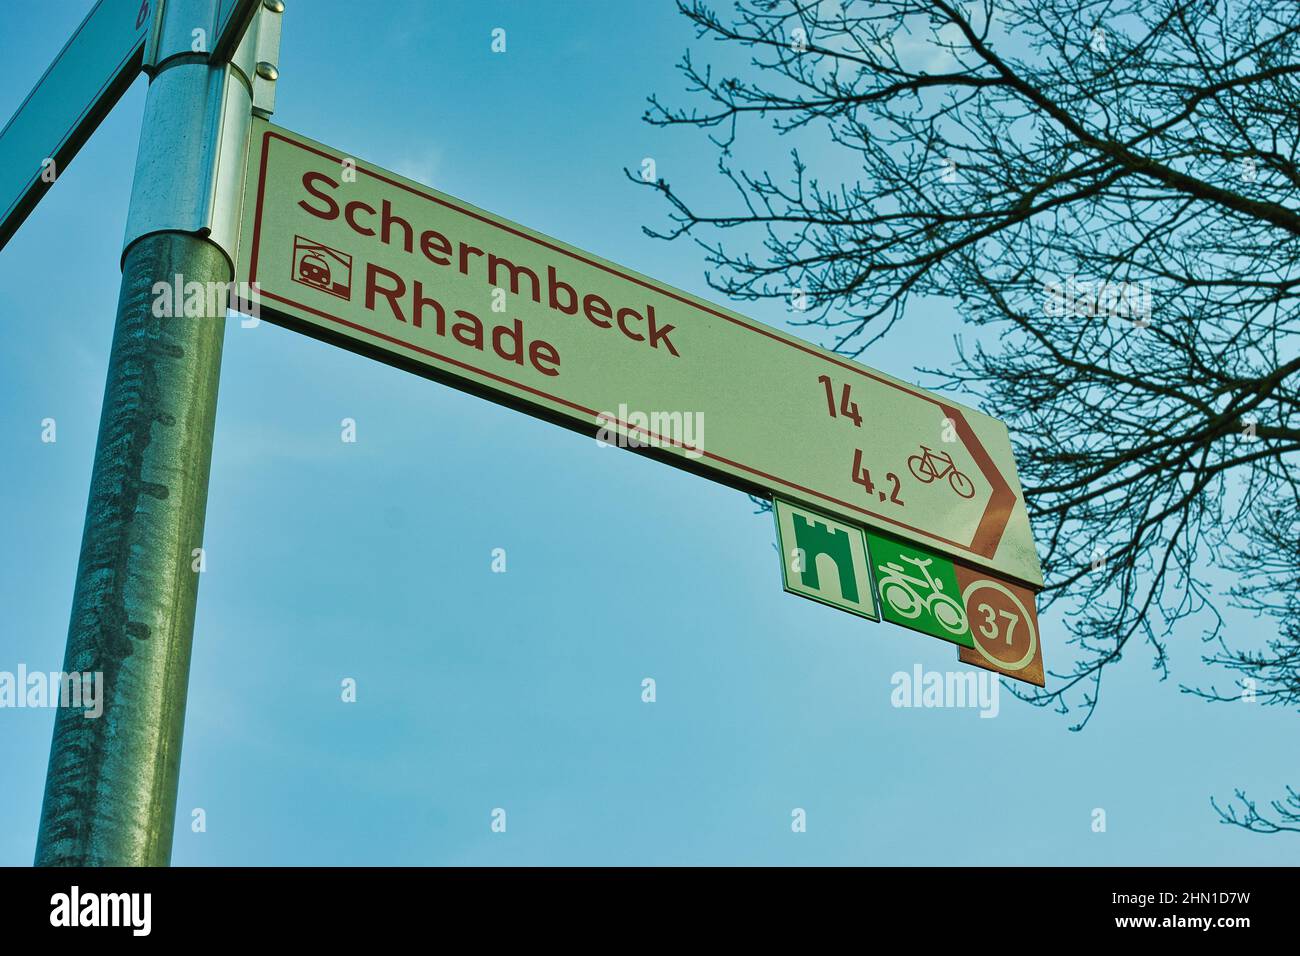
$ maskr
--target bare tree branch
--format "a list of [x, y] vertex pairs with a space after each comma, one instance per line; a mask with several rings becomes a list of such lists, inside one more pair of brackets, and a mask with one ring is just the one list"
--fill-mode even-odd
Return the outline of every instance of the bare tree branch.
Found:
[[[828, 345], [856, 357], [886, 333], [926, 340], [925, 311], [908, 305], [934, 295], [952, 300], [976, 335], [952, 368], [926, 369], [936, 387], [960, 392], [1009, 424], [1047, 581], [1040, 603], [1061, 609], [1075, 656], [1029, 701], [1081, 713], [1073, 727], [1084, 727], [1098, 702], [1106, 669], [1135, 647], [1145, 647], [1161, 680], [1169, 674], [1169, 639], [1193, 628], [1210, 648], [1201, 659], [1235, 677], [1232, 690], [1181, 688], [1206, 699], [1295, 707], [1300, 701], [1300, 52], [1300, 21], [1293, 8], [1261, 0], [1048, 0], [1011, 4], [980, 0], [739, 0], [725, 19], [700, 0], [680, 0], [682, 15], [720, 54], [748, 53], [749, 65], [719, 71], [686, 55], [679, 66], [695, 106], [682, 110], [650, 97], [648, 123], [705, 129], [718, 150], [724, 193], [701, 187], [698, 200], [660, 180], [648, 184], [666, 198], [669, 225], [647, 233], [700, 244], [713, 288], [736, 300], [806, 298], [810, 306], [795, 322], [824, 329]], [[789, 176], [742, 168], [739, 140], [770, 136], [791, 142]], [[1294, 790], [1264, 822], [1251, 803], [1227, 821], [1264, 833], [1294, 828]], [[1227, 631], [1222, 606], [1243, 608], [1276, 628], [1261, 639]], [[1225, 591], [1209, 581], [1217, 569], [1237, 582]]]

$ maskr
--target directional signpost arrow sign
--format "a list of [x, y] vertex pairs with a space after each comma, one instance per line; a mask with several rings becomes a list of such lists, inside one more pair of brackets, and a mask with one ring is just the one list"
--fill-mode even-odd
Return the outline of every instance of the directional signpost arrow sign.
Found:
[[238, 278], [258, 285], [264, 317], [350, 349], [590, 433], [601, 433], [683, 467], [759, 494], [777, 494], [855, 524], [880, 528], [1036, 588], [1042, 580], [1005, 426], [996, 420], [431, 189], [260, 120], [250, 150]]

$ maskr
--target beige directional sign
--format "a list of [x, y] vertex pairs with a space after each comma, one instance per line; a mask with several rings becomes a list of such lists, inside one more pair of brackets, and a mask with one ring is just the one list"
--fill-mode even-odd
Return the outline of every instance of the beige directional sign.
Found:
[[238, 278], [258, 285], [264, 317], [345, 347], [665, 460], [747, 490], [784, 497], [859, 525], [879, 528], [1031, 586], [1041, 585], [1041, 575], [1005, 426], [990, 417], [676, 289], [271, 124], [258, 121], [253, 133]]

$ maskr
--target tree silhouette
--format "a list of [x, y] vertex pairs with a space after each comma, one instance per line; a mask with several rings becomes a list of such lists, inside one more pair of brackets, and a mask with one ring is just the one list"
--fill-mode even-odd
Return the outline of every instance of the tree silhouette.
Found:
[[[718, 150], [722, 191], [710, 185], [697, 200], [661, 180], [648, 183], [668, 200], [670, 226], [647, 232], [666, 238], [691, 237], [706, 250], [710, 285], [734, 300], [793, 299], [808, 305], [797, 321], [822, 328], [827, 345], [854, 357], [891, 330], [923, 339], [925, 311], [906, 308], [921, 297], [947, 296], [978, 335], [973, 346], [960, 339], [957, 366], [927, 370], [938, 388], [962, 391], [1010, 426], [1047, 582], [1039, 605], [1063, 604], [1074, 660], [1028, 701], [1077, 713], [1076, 730], [1095, 712], [1107, 667], [1144, 644], [1161, 679], [1168, 675], [1168, 638], [1200, 624], [1205, 660], [1235, 678], [1232, 690], [1181, 688], [1206, 698], [1294, 706], [1300, 698], [1300, 534], [1297, 452], [1300, 448], [1300, 209], [1300, 61], [1294, 12], [1270, 2], [1219, 0], [1040, 0], [1014, 4], [944, 0], [741, 0], [725, 19], [701, 2], [679, 2], [679, 9], [720, 57], [749, 59], [724, 71], [683, 58], [690, 108], [650, 99], [649, 123], [705, 129]], [[743, 168], [735, 146], [758, 123], [794, 141], [788, 174]], [[1229, 633], [1219, 612], [1227, 603], [1256, 613], [1263, 636]], [[1243, 815], [1217, 807], [1225, 821], [1259, 830], [1263, 820], [1241, 793]], [[1229, 570], [1237, 583], [1226, 590], [1211, 583], [1213, 569]], [[1278, 815], [1297, 810], [1293, 790]], [[820, 171], [804, 161], [811, 143]]]

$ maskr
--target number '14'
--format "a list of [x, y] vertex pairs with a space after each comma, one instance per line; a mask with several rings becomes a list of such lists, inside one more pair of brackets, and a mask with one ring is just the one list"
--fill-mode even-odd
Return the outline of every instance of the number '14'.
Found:
[[[852, 421], [855, 427], [861, 427], [862, 420], [857, 403], [851, 401], [851, 386], [847, 382], [842, 386], [839, 404], [839, 414]], [[833, 385], [829, 376], [823, 375], [817, 379], [825, 388], [828, 410], [831, 418], [837, 418], [837, 413]]]

